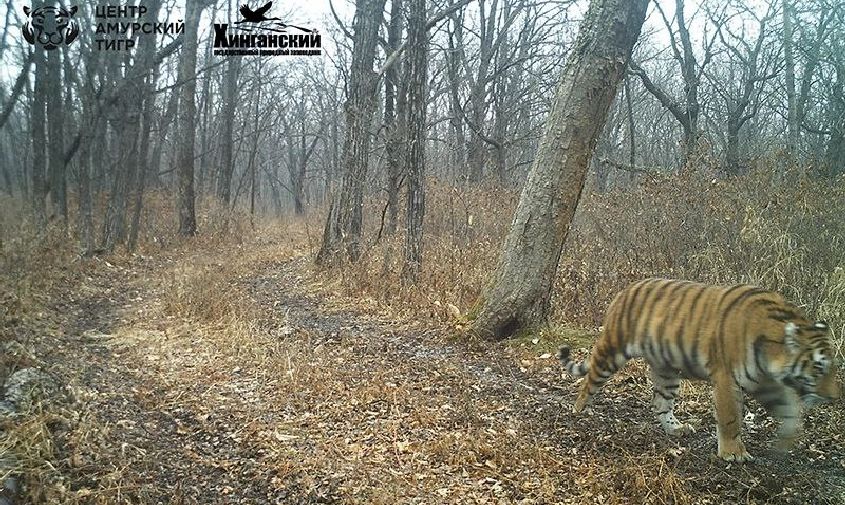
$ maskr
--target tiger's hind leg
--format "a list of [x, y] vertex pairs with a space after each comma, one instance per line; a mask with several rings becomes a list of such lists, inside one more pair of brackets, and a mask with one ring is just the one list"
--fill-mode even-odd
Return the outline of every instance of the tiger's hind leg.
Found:
[[652, 405], [655, 413], [664, 431], [671, 436], [682, 436], [693, 432], [694, 430], [690, 424], [680, 422], [674, 415], [674, 402], [678, 392], [680, 384], [680, 376], [678, 372], [674, 370], [666, 368], [657, 368], [652, 366], [650, 371], [653, 385], [653, 391]]
[[591, 356], [587, 374], [573, 408], [574, 412], [581, 412], [592, 403], [592, 398], [614, 373], [624, 366], [630, 358], [627, 354], [620, 352], [607, 352], [595, 349]]

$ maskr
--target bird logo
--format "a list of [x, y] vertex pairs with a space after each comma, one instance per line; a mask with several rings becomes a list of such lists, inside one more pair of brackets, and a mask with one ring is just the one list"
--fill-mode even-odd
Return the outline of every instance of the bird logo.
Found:
[[243, 19], [234, 23], [238, 25], [246, 23], [257, 25], [267, 22], [275, 22], [271, 24], [277, 29], [271, 28], [263, 28], [273, 31], [283, 31], [288, 27], [298, 29], [305, 32], [316, 32], [316, 30], [309, 29], [294, 25], [284, 23], [282, 19], [277, 17], [267, 17], [267, 13], [272, 6], [273, 2], [269, 1], [261, 7], [254, 9], [245, 4], [241, 5], [239, 11]]

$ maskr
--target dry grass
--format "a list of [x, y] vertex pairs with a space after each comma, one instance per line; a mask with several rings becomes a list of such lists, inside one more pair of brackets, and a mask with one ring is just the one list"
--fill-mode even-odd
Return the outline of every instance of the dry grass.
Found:
[[[177, 333], [197, 330], [249, 334], [259, 322], [249, 299], [231, 288], [231, 274], [248, 275], [248, 270], [235, 270], [221, 262], [245, 256], [237, 251], [246, 237], [253, 245], [270, 241], [281, 242], [279, 234], [288, 232], [287, 228], [267, 219], [250, 220], [248, 215], [205, 204], [197, 210], [202, 236], [186, 241], [176, 238], [171, 196], [150, 193], [138, 249], [133, 255], [120, 249], [105, 257], [86, 260], [79, 255], [75, 214], [70, 219], [67, 231], [54, 221], [44, 231], [36, 232], [27, 208], [18, 201], [0, 195], [0, 349], [0, 385], [14, 371], [30, 365], [52, 370], [68, 386], [61, 401], [6, 422], [0, 447], [0, 483], [10, 474], [22, 475], [27, 503], [125, 503], [130, 497], [144, 494], [130, 467], [139, 460], [130, 456], [134, 447], [114, 443], [112, 422], [126, 420], [106, 418], [95, 406], [104, 400], [83, 377], [91, 364], [78, 362], [81, 345], [106, 345], [122, 351], [144, 342], [153, 342], [161, 327]], [[140, 304], [149, 304], [146, 324], [97, 328], [97, 313], [111, 302], [105, 294], [97, 304], [73, 307], [75, 301], [113, 290], [115, 299], [126, 299], [128, 291], [140, 288], [118, 280], [114, 286], [98, 284], [96, 277], [132, 274], [145, 281], [151, 276], [145, 265], [152, 261], [166, 273], [155, 277], [167, 289], [156, 299], [135, 300]], [[189, 256], [191, 250], [212, 251], [225, 246], [233, 252], [230, 257], [216, 256], [211, 261], [202, 253]], [[109, 332], [80, 339], [79, 332], [90, 329]], [[240, 348], [249, 353], [253, 347], [243, 339]], [[261, 260], [251, 255], [249, 261]]]
[[[690, 174], [680, 177], [646, 179], [634, 189], [584, 195], [563, 253], [553, 294], [552, 323], [594, 328], [601, 325], [604, 311], [614, 295], [632, 281], [655, 275], [717, 283], [752, 282], [777, 290], [806, 308], [810, 314], [831, 323], [835, 337], [841, 343], [845, 334], [845, 245], [845, 180], [821, 180], [790, 174], [781, 181], [762, 170], [748, 176], [719, 181]], [[397, 314], [447, 320], [446, 302], [456, 305], [465, 315], [473, 306], [495, 264], [518, 194], [497, 189], [457, 189], [431, 183], [429, 187], [425, 234], [425, 253], [421, 281], [415, 286], [400, 285], [402, 236], [386, 239], [371, 247], [358, 265], [329, 271], [323, 278], [336, 280], [333, 289], [360, 299], [369, 299]], [[378, 223], [369, 223], [369, 229], [378, 229]]]
[[[152, 455], [203, 471], [195, 479], [217, 485], [218, 497], [237, 492], [235, 475], [244, 475], [282, 495], [350, 503], [443, 502], [606, 503], [719, 503], [719, 494], [694, 484], [689, 468], [677, 468], [689, 455], [673, 456], [660, 446], [614, 455], [602, 445], [572, 453], [554, 437], [570, 432], [525, 406], [506, 382], [483, 382], [462, 356], [407, 359], [406, 350], [390, 348], [388, 335], [358, 328], [343, 311], [349, 306], [396, 320], [429, 322], [449, 319], [447, 304], [455, 304], [464, 314], [478, 296], [494, 262], [518, 194], [494, 189], [461, 190], [432, 185], [429, 192], [424, 272], [418, 286], [401, 286], [401, 237], [391, 237], [369, 247], [360, 265], [313, 272], [306, 260], [288, 270], [303, 278], [267, 277], [290, 260], [313, 257], [321, 231], [320, 215], [281, 224], [206, 206], [200, 212], [201, 236], [184, 242], [174, 237], [165, 203], [154, 200], [137, 256], [120, 253], [108, 257], [110, 271], [100, 262], [80, 261], [65, 235], [27, 235], [27, 225], [5, 220], [0, 283], [6, 303], [0, 329], [27, 326], [44, 334], [26, 344], [42, 355], [50, 345], [72, 366], [73, 408], [36, 412], [6, 431], [0, 455], [14, 454], [32, 503], [152, 503], [167, 483], [148, 482]], [[480, 349], [511, 362], [531, 376], [559, 384], [559, 374], [550, 357], [561, 340], [588, 348], [609, 298], [627, 282], [649, 275], [667, 275], [718, 282], [753, 281], [779, 289], [832, 323], [838, 338], [845, 333], [844, 185], [803, 179], [799, 184], [782, 184], [756, 176], [716, 183], [693, 178], [648, 181], [630, 192], [586, 196], [560, 265], [560, 278], [554, 292], [554, 325], [500, 347]], [[80, 343], [64, 334], [66, 320], [47, 303], [56, 293], [95, 292], [105, 286], [89, 286], [87, 277], [106, 270], [120, 276], [109, 278], [117, 308], [105, 360], [95, 366], [116, 368], [129, 375], [110, 392], [135, 389], [128, 401], [146, 413], [159, 413], [176, 424], [170, 432], [158, 424], [166, 447], [146, 447], [128, 436], [150, 419], [119, 418], [119, 404], [88, 387], [81, 373], [92, 364], [71, 361]], [[281, 309], [297, 284], [296, 304], [315, 295], [334, 305], [339, 326], [309, 327], [302, 322], [326, 316], [300, 306], [298, 316]], [[685, 402], [710, 406], [705, 391], [686, 390]], [[8, 364], [10, 370], [39, 359], [26, 356]], [[137, 300], [120, 295], [129, 288], [140, 293]], [[635, 366], [622, 379], [643, 375]], [[178, 493], [171, 501], [190, 501]]]
[[[369, 299], [399, 315], [445, 320], [448, 316], [445, 308], [447, 303], [455, 305], [464, 313], [478, 298], [496, 257], [519, 194], [494, 188], [456, 188], [430, 181], [427, 191], [424, 238], [425, 250], [421, 281], [416, 285], [405, 285], [401, 282], [403, 235], [402, 229], [394, 236], [385, 236], [377, 243], [374, 236], [368, 238], [370, 244], [357, 265], [330, 269], [322, 277], [324, 282], [333, 282], [334, 289], [342, 294]], [[370, 203], [366, 215], [373, 219], [364, 225], [368, 230], [379, 230], [380, 224], [374, 218], [381, 215], [380, 203]]]

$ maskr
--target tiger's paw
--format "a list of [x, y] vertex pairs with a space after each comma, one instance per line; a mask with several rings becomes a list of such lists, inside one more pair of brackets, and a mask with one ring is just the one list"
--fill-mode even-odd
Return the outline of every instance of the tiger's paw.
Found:
[[573, 406], [572, 410], [574, 414], [585, 413], [590, 413], [592, 409], [591, 409], [589, 405], [583, 404], [579, 404], [577, 401]]
[[583, 394], [579, 394], [573, 406], [573, 413], [579, 413], [584, 411], [589, 408], [590, 404], [590, 398]]
[[672, 437], [682, 437], [696, 433], [695, 432], [695, 428], [691, 424], [687, 423], [680, 423], [680, 421], [677, 425], [669, 426], [666, 430], [667, 434]]
[[720, 453], [719, 456], [722, 459], [729, 462], [737, 462], [742, 463], [749, 462], [753, 462], [754, 458], [747, 452], [742, 453]]
[[797, 439], [796, 435], [791, 437], [783, 437], [778, 439], [774, 446], [775, 449], [780, 452], [788, 452], [794, 448], [796, 444]]
[[683, 423], [677, 419], [671, 411], [669, 412], [658, 416], [661, 426], [666, 434], [672, 437], [682, 437], [694, 433], [695, 429], [691, 424]]
[[719, 444], [718, 453], [719, 458], [729, 462], [750, 462], [754, 459], [746, 450], [743, 443], [737, 440], [731, 443]]

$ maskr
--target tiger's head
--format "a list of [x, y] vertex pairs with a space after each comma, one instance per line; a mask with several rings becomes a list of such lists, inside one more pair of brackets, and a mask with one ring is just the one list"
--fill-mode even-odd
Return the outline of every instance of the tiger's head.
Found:
[[77, 11], [76, 5], [68, 9], [63, 7], [49, 6], [44, 6], [33, 10], [25, 6], [23, 9], [28, 18], [23, 27], [24, 38], [31, 44], [39, 43], [45, 50], [53, 50], [63, 43], [69, 44], [75, 40], [79, 34], [79, 25], [71, 19]]
[[805, 405], [810, 407], [840, 398], [841, 387], [837, 379], [838, 368], [831, 343], [829, 326], [823, 321], [812, 322], [790, 321], [784, 327], [784, 342], [789, 358], [783, 382], [797, 392]]

